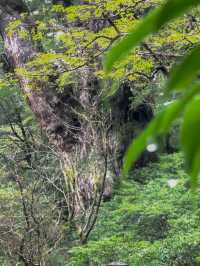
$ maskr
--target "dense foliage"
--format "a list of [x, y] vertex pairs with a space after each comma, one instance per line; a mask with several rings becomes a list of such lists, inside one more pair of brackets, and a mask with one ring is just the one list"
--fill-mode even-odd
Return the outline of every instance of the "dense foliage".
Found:
[[103, 205], [100, 215], [98, 223], [92, 234], [91, 239], [87, 245], [83, 247], [76, 247], [71, 250], [72, 257], [67, 265], [73, 266], [92, 265], [99, 265], [103, 266], [112, 261], [118, 261], [125, 262], [132, 266], [145, 266], [149, 265], [156, 266], [178, 265], [176, 266], [189, 265], [199, 265], [200, 244], [199, 239], [199, 207], [194, 207], [191, 194], [189, 191], [189, 178], [183, 170], [183, 156], [179, 154], [165, 155], [160, 158], [160, 162], [151, 164], [147, 167], [137, 170], [130, 174], [127, 180], [123, 182], [121, 186], [116, 188], [116, 193], [112, 201]]
[[[196, 133], [198, 136], [199, 130], [199, 96], [199, 84], [197, 80], [196, 84], [192, 83], [197, 79], [197, 75], [200, 69], [200, 66], [198, 61], [200, 48], [198, 43], [192, 47], [192, 48], [178, 66], [175, 66], [165, 88], [166, 93], [177, 91], [182, 93], [182, 99], [179, 94], [180, 99], [164, 110], [158, 115], [143, 134], [138, 139], [133, 141], [132, 145], [127, 153], [125, 161], [125, 172], [130, 168], [132, 163], [137, 159], [137, 157], [146, 146], [151, 138], [155, 140], [158, 136], [164, 134], [169, 128], [174, 120], [183, 113], [183, 125], [181, 129], [181, 144], [186, 158], [188, 171], [191, 176], [193, 184], [196, 184], [199, 173], [199, 146], [197, 141], [196, 143]], [[127, 54], [132, 49], [147, 36], [158, 31], [168, 23], [192, 7], [198, 6], [199, 1], [197, 0], [186, 2], [169, 0], [165, 2], [143, 19], [141, 23], [119, 42], [109, 51], [106, 60], [105, 68], [108, 72], [117, 60], [123, 59]], [[194, 135], [191, 138], [191, 129]]]
[[[0, 0], [0, 7], [0, 208], [0, 265], [9, 266], [73, 266], [102, 266], [114, 261], [124, 261], [130, 265], [200, 265], [198, 186], [196, 194], [190, 194], [189, 176], [185, 173], [183, 156], [180, 152], [180, 145], [188, 156], [188, 168], [195, 164], [195, 179], [199, 169], [199, 98], [193, 98], [199, 93], [199, 83], [195, 81], [199, 68], [199, 62], [196, 58], [199, 52], [199, 1], [194, 0], [183, 2], [179, 0], [168, 1], [156, 0], [51, 0]], [[178, 62], [184, 62], [176, 67], [169, 81], [170, 89], [188, 86], [188, 90], [171, 91], [167, 96], [165, 92], [165, 85], [173, 67]], [[133, 138], [134, 140], [125, 161], [125, 169], [131, 168], [131, 172], [125, 176], [121, 176], [124, 155]], [[140, 134], [150, 121], [147, 130]], [[181, 127], [181, 141], [179, 141], [179, 131]], [[107, 69], [104, 68], [107, 57]]]

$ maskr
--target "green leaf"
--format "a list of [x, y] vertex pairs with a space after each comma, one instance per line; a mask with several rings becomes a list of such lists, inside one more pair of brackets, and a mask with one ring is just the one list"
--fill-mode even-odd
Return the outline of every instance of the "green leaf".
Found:
[[193, 99], [188, 105], [184, 113], [183, 122], [183, 124], [181, 130], [181, 135], [180, 139], [181, 141], [181, 145], [185, 155], [187, 167], [187, 169], [192, 178], [193, 184], [195, 184], [199, 173], [200, 171], [200, 137], [199, 139], [200, 133], [200, 97], [198, 96]]
[[121, 40], [116, 43], [107, 54], [105, 60], [105, 68], [106, 72], [110, 72], [115, 62], [120, 60], [126, 57], [127, 54], [131, 51], [133, 47], [139, 44], [149, 33], [154, 32], [157, 30], [156, 24], [157, 18], [158, 10], [156, 10], [153, 12], [142, 21], [133, 31], [129, 32], [127, 36], [126, 36]]
[[[108, 82], [110, 81], [106, 82], [105, 80], [105, 85], [107, 85], [105, 89], [105, 97], [110, 97], [114, 96], [119, 89], [120, 85], [120, 80], [118, 79], [114, 79], [116, 80], [112, 80], [112, 82]], [[110, 89], [109, 90], [106, 88], [110, 87]]]
[[175, 67], [170, 78], [168, 82], [167, 89], [166, 88], [167, 91], [184, 89], [188, 87], [194, 79], [199, 71], [200, 71], [200, 46], [196, 46], [185, 58], [181, 64]]
[[156, 133], [156, 128], [158, 121], [157, 123], [158, 118], [156, 117], [141, 134], [137, 138], [133, 140], [126, 153], [124, 159], [123, 173], [126, 174], [128, 171], [138, 158], [139, 156], [145, 149], [148, 143], [148, 141], [155, 137]]
[[161, 9], [158, 19], [158, 28], [162, 27], [163, 25], [167, 23], [171, 20], [176, 18], [184, 13], [190, 8], [195, 6], [196, 5], [200, 4], [200, 1], [198, 0], [168, 0], [163, 6]]
[[200, 151], [199, 149], [195, 156], [192, 166], [191, 177], [191, 183], [192, 189], [195, 189], [197, 184], [199, 174], [200, 170]]
[[137, 138], [133, 140], [127, 151], [125, 155], [124, 162], [123, 173], [126, 174], [131, 167], [133, 165], [140, 155], [145, 149], [148, 144], [149, 140], [155, 139], [159, 136], [165, 134], [169, 129], [174, 120], [178, 118], [181, 114], [188, 103], [200, 90], [200, 83], [197, 83], [192, 86], [188, 92], [188, 93], [184, 95], [181, 99], [176, 101], [170, 105], [162, 111], [156, 115], [156, 117], [150, 122], [148, 126]]
[[110, 72], [112, 68], [114, 63], [125, 58], [130, 51], [136, 46], [146, 37], [150, 34], [157, 32], [159, 29], [171, 20], [177, 17], [193, 6], [199, 4], [200, 4], [200, 0], [169, 0], [163, 5], [152, 12], [140, 22], [138, 26], [128, 33], [128, 35], [123, 38], [115, 44], [113, 46], [107, 54], [105, 58], [105, 64], [104, 64], [106, 72]]

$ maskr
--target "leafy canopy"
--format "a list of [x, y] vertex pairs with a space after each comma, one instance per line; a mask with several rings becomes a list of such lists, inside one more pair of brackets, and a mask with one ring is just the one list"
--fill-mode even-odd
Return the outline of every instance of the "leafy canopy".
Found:
[[[176, 101], [159, 113], [156, 116], [143, 133], [132, 142], [125, 156], [124, 173], [126, 173], [141, 153], [146, 147], [150, 141], [156, 141], [157, 137], [167, 132], [174, 121], [177, 117], [182, 116], [183, 120], [181, 131], [181, 145], [185, 155], [187, 165], [187, 169], [192, 178], [193, 184], [195, 184], [200, 171], [199, 163], [200, 159], [200, 144], [197, 137], [200, 135], [200, 126], [199, 111], [200, 101], [198, 96], [200, 89], [200, 84], [198, 81], [194, 82], [200, 69], [200, 45], [195, 45], [186, 55], [180, 64], [179, 64], [173, 69], [166, 86], [165, 91], [168, 96], [171, 91], [181, 91], [180, 97]], [[109, 73], [116, 62], [119, 62], [127, 56], [133, 48], [143, 41], [145, 37], [160, 30], [164, 26], [172, 20], [181, 15], [189, 9], [200, 4], [199, 0], [184, 1], [180, 0], [169, 0], [153, 11], [142, 20], [139, 24], [117, 43], [113, 46], [107, 54], [105, 60], [105, 70]]]

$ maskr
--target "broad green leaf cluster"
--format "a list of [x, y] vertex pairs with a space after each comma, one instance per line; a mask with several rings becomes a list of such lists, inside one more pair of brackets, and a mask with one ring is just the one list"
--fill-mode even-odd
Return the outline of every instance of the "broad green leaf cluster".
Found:
[[[199, 44], [195, 44], [180, 63], [174, 67], [166, 85], [165, 90], [166, 94], [173, 92], [180, 91], [179, 96], [177, 100], [161, 112], [156, 115], [155, 119], [151, 122], [147, 128], [130, 146], [125, 157], [124, 170], [126, 173], [138, 157], [147, 146], [149, 141], [157, 141], [157, 137], [167, 132], [176, 118], [183, 114], [183, 122], [181, 130], [181, 145], [185, 154], [188, 171], [192, 178], [193, 184], [195, 184], [200, 170], [199, 166], [200, 158], [200, 147], [198, 139], [200, 132], [199, 107], [200, 102], [198, 96], [200, 89], [200, 84], [196, 79], [200, 69], [200, 49]], [[108, 53], [105, 60], [105, 70], [110, 72], [115, 62], [122, 60], [129, 54], [131, 50], [144, 40], [148, 35], [156, 33], [158, 31], [171, 21], [174, 22], [174, 19], [182, 15], [191, 8], [196, 7], [200, 4], [200, 1], [196, 0], [192, 1], [168, 0], [149, 14], [120, 41], [114, 45]]]

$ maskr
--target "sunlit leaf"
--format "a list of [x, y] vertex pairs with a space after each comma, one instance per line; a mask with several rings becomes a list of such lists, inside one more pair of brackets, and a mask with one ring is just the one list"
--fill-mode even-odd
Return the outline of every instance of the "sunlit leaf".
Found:
[[128, 33], [128, 35], [123, 38], [115, 44], [113, 46], [109, 51], [106, 56], [105, 61], [105, 68], [107, 72], [111, 71], [112, 67], [113, 67], [114, 63], [125, 58], [127, 54], [150, 34], [157, 32], [163, 26], [171, 20], [182, 14], [190, 8], [195, 5], [200, 4], [200, 0], [169, 0], [163, 5], [152, 12], [140, 22], [138, 26]]
[[155, 10], [140, 23], [137, 28], [136, 27], [133, 31], [129, 32], [127, 36], [126, 36], [121, 40], [116, 43], [107, 54], [105, 60], [105, 68], [107, 72], [111, 71], [112, 67], [115, 62], [120, 60], [126, 57], [126, 56], [132, 49], [134, 47], [140, 43], [140, 41], [144, 39], [149, 33], [154, 32], [155, 32], [157, 28], [156, 23], [158, 12], [159, 14], [158, 10]]
[[158, 21], [158, 28], [162, 27], [165, 24], [171, 20], [181, 15], [186, 12], [189, 8], [193, 7], [196, 5], [200, 4], [200, 1], [198, 0], [167, 0], [169, 1], [164, 1], [166, 2], [161, 9], [159, 13], [157, 23]]
[[181, 64], [175, 67], [174, 71], [173, 71], [168, 83], [167, 88], [168, 91], [174, 90], [178, 90], [186, 88], [193, 81], [197, 74], [200, 70], [200, 46], [197, 46], [188, 54], [187, 55]]
[[193, 184], [195, 183], [197, 178], [200, 171], [200, 137], [199, 139], [200, 133], [200, 97], [196, 97], [189, 103], [184, 113], [183, 122], [181, 130], [181, 145], [185, 155], [187, 167], [187, 169], [192, 178]]

